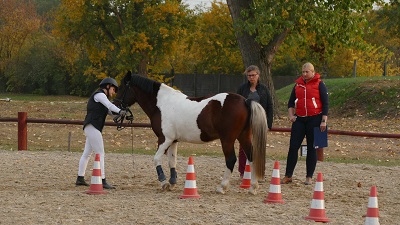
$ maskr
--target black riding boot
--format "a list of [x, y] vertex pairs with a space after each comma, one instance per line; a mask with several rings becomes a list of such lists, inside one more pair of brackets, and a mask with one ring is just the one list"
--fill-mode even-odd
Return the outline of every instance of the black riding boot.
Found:
[[78, 176], [76, 182], [76, 186], [89, 186], [88, 182], [87, 184], [83, 176]]
[[106, 182], [106, 179], [102, 179], [103, 188], [106, 189], [115, 189], [115, 187], [110, 185]]

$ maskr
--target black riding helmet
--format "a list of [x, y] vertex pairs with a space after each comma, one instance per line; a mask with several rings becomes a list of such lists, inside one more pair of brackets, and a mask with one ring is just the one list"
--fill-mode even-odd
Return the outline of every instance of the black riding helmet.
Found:
[[99, 87], [102, 88], [107, 88], [105, 87], [109, 84], [115, 87], [115, 91], [117, 94], [118, 90], [118, 84], [115, 79], [108, 77], [106, 78], [105, 78], [100, 82]]

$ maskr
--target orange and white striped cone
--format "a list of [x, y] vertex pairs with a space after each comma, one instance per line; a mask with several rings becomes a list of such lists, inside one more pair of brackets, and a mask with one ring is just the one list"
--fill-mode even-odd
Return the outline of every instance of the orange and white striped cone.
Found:
[[370, 197], [369, 197], [367, 213], [365, 221], [365, 225], [379, 225], [379, 214], [378, 205], [377, 194], [377, 190], [376, 186], [372, 186], [370, 192]]
[[194, 167], [193, 158], [190, 156], [189, 158], [187, 171], [185, 183], [184, 192], [179, 198], [200, 198], [200, 196], [197, 191], [196, 181], [196, 177]]
[[100, 158], [100, 154], [96, 154], [92, 172], [91, 183], [88, 191], [84, 192], [87, 194], [107, 194], [107, 192], [103, 191], [103, 187], [101, 175]]
[[330, 220], [326, 217], [325, 212], [324, 194], [323, 189], [323, 180], [322, 173], [319, 172], [317, 178], [315, 185], [314, 193], [311, 205], [309, 216], [305, 217], [306, 220], [313, 220], [316, 222], [329, 222]]
[[249, 163], [249, 162], [250, 161], [246, 160], [245, 170], [243, 176], [242, 183], [240, 185], [241, 188], [245, 188], [247, 189], [251, 187], [251, 169]]
[[269, 192], [267, 197], [264, 201], [264, 203], [284, 203], [284, 199], [283, 201], [282, 198], [280, 182], [279, 162], [279, 161], [275, 161], [270, 184]]

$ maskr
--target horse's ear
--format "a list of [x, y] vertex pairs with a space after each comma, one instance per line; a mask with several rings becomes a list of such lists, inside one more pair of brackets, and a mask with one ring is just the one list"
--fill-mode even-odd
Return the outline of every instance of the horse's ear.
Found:
[[131, 79], [131, 73], [132, 75], [131, 71], [128, 71], [124, 78], [123, 79], [125, 83], [129, 82]]
[[128, 71], [126, 75], [126, 77], [129, 77], [130, 78], [132, 73], [130, 72], [132, 71]]

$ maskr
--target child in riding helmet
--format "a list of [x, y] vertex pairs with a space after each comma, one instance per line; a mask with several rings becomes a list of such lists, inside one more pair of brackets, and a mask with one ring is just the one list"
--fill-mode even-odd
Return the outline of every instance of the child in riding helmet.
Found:
[[107, 114], [111, 115], [116, 114], [122, 115], [126, 114], [126, 111], [120, 109], [108, 100], [118, 91], [118, 83], [112, 78], [107, 77], [100, 82], [99, 87], [90, 97], [87, 104], [87, 113], [84, 121], [83, 128], [86, 137], [86, 141], [83, 153], [80, 159], [79, 163], [78, 176], [76, 182], [77, 186], [81, 185], [88, 186], [84, 178], [88, 162], [92, 153], [100, 154], [100, 165], [103, 188], [108, 189], [116, 189], [107, 183], [105, 177], [104, 156], [105, 154], [102, 133], [101, 133], [104, 126]]

